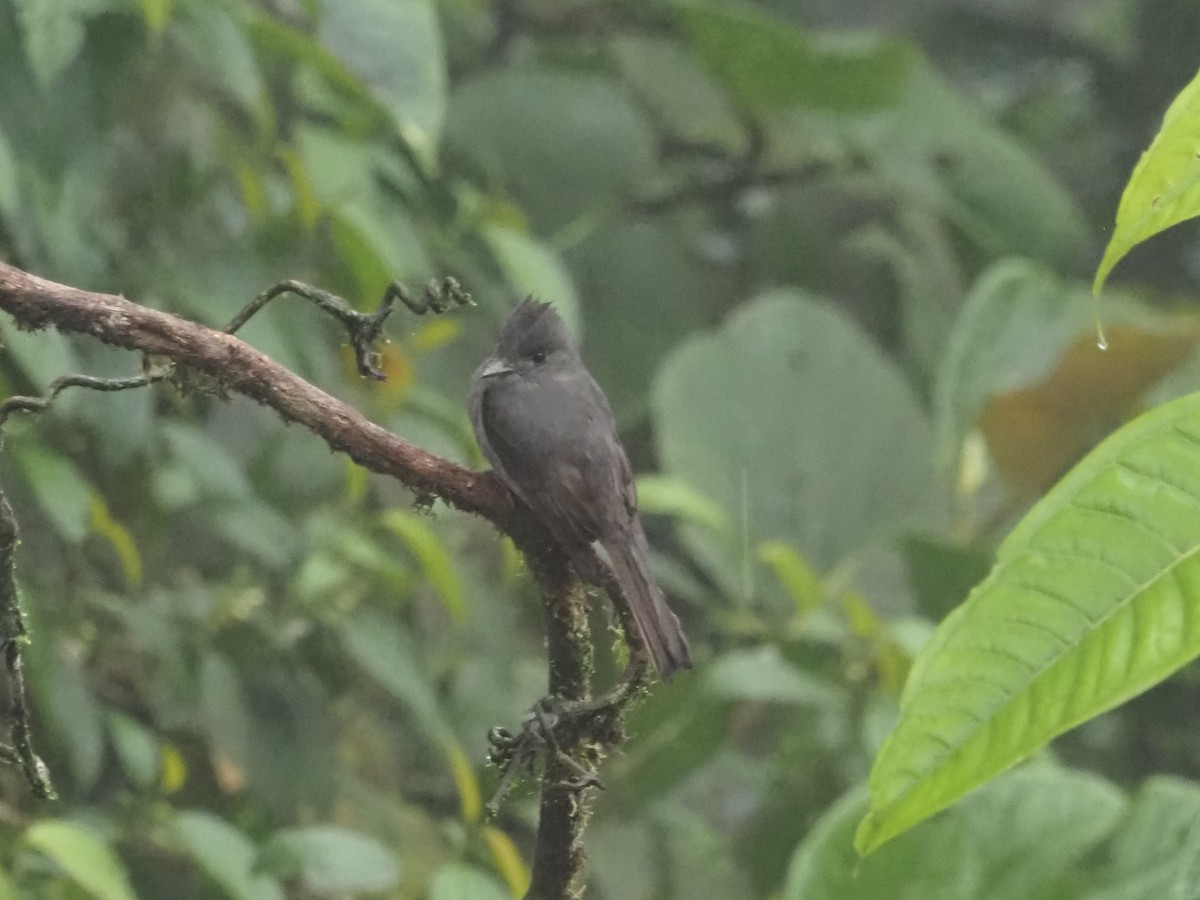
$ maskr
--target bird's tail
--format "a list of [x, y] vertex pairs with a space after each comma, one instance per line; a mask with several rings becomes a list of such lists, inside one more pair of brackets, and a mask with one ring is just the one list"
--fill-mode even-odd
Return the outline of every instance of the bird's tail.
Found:
[[635, 519], [626, 539], [614, 541], [606, 548], [616, 577], [628, 602], [641, 641], [662, 678], [668, 681], [680, 669], [692, 669], [688, 643], [677, 617], [668, 606], [662, 592], [649, 574], [649, 549], [644, 533], [639, 522]]

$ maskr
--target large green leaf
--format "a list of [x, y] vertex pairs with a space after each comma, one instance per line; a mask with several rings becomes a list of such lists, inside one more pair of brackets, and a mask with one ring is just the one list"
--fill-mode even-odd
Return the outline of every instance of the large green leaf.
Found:
[[322, 43], [364, 82], [375, 98], [392, 114], [400, 131], [426, 162], [432, 163], [435, 156], [446, 104], [446, 73], [441, 32], [434, 4], [428, 0], [360, 0], [353, 3], [336, 2], [324, 4], [319, 36]]
[[698, 143], [709, 142], [737, 151], [745, 145], [746, 135], [727, 96], [675, 39], [641, 35], [623, 35], [613, 40], [608, 47], [622, 75], [670, 133]]
[[81, 542], [87, 533], [92, 490], [75, 465], [66, 458], [31, 444], [24, 444], [17, 450], [16, 458], [29, 486], [46, 516], [61, 539], [74, 543]]
[[447, 123], [448, 144], [482, 171], [492, 187], [508, 190], [534, 222], [536, 234], [559, 228], [588, 212], [608, 211], [654, 170], [654, 140], [649, 126], [629, 95], [607, 79], [547, 70], [505, 69], [463, 82], [453, 93]]
[[149, 788], [160, 779], [162, 771], [162, 750], [158, 738], [152, 730], [136, 720], [121, 713], [110, 711], [107, 716], [108, 732], [112, 740], [113, 748], [126, 776], [132, 784], [143, 789]]
[[343, 641], [348, 652], [383, 688], [404, 704], [417, 729], [432, 747], [442, 752], [454, 769], [462, 752], [459, 743], [409, 637], [385, 617], [372, 613], [361, 613], [344, 621], [341, 628]]
[[584, 349], [590, 369], [604, 388], [622, 424], [645, 416], [649, 399], [649, 386], [663, 357], [690, 331], [710, 325], [727, 302], [719, 279], [706, 279], [696, 265], [694, 248], [681, 232], [659, 221], [640, 219], [615, 221], [568, 251], [566, 255], [583, 301]]
[[101, 775], [105, 753], [103, 726], [98, 702], [81, 667], [80, 661], [62, 647], [52, 642], [41, 652], [30, 653], [37, 661], [36, 670], [39, 705], [47, 722], [64, 749], [71, 775], [78, 786], [86, 788], [93, 786]]
[[1099, 889], [1089, 893], [1086, 900], [1137, 900], [1186, 896], [1180, 889], [1185, 885], [1194, 885], [1200, 861], [1200, 787], [1194, 782], [1162, 777], [1150, 779], [1137, 793], [1113, 838], [1107, 866], [1102, 870]]
[[811, 675], [783, 659], [776, 645], [765, 644], [756, 648], [728, 651], [710, 662], [706, 667], [705, 674], [711, 694], [716, 697], [758, 703], [776, 703], [836, 710], [841, 697], [836, 687]]
[[26, 844], [54, 860], [71, 879], [87, 891], [88, 895], [99, 900], [136, 900], [122, 863], [109, 846], [89, 830], [74, 823], [59, 819], [44, 819], [36, 822], [25, 831], [24, 840]]
[[400, 869], [394, 854], [375, 839], [341, 828], [330, 826], [313, 826], [282, 831], [273, 836], [261, 853], [260, 866], [289, 880], [296, 879], [310, 892], [322, 896], [353, 892], [376, 893], [391, 890], [400, 878]]
[[113, 5], [109, 0], [17, 0], [15, 7], [20, 22], [25, 52], [34, 73], [41, 84], [46, 85], [55, 80], [75, 59], [83, 43], [86, 23], [89, 19]]
[[483, 236], [512, 289], [519, 295], [531, 295], [539, 299], [552, 302], [577, 338], [581, 335], [580, 304], [572, 277], [558, 254], [550, 247], [527, 234], [496, 223], [484, 229]]
[[1026, 256], [1062, 267], [1077, 267], [1088, 244], [1089, 227], [1077, 202], [1058, 179], [1028, 149], [981, 115], [977, 105], [926, 62], [914, 66], [902, 98], [891, 108], [851, 123], [850, 131], [862, 140], [861, 149], [884, 179], [890, 192], [914, 205], [937, 212], [991, 256]]
[[750, 595], [756, 549], [765, 541], [778, 540], [796, 547], [822, 571], [929, 509], [933, 485], [931, 428], [913, 393], [897, 369], [856, 328], [827, 306], [787, 290], [766, 295], [740, 309], [721, 330], [688, 339], [665, 361], [655, 386], [656, 437], [664, 470], [727, 510], [735, 527], [722, 531], [684, 524], [687, 541], [734, 595]]
[[1200, 591], [1200, 395], [1192, 395], [1163, 406], [1130, 423], [1098, 447], [1036, 505], [999, 548], [994, 570], [943, 623], [917, 660], [903, 696], [900, 722], [879, 752], [871, 777], [871, 808], [860, 827], [855, 845], [866, 854], [1028, 755], [1055, 736], [1158, 683], [1200, 653], [1200, 619], [1190, 614]]
[[247, 31], [238, 20], [231, 4], [192, 0], [180, 4], [178, 38], [182, 49], [190, 55], [193, 66], [216, 87], [235, 100], [252, 116], [262, 116], [268, 108], [264, 81], [255, 58], [253, 46]]
[[237, 772], [244, 773], [249, 766], [252, 756], [250, 749], [250, 736], [254, 727], [237, 671], [224, 655], [211, 650], [205, 654], [200, 663], [196, 686], [199, 704], [198, 718], [207, 735], [213, 755]]
[[[297, 807], [319, 814], [332, 804], [338, 785], [329, 776], [337, 761], [332, 706], [326, 685], [309, 670], [293, 666], [247, 663], [243, 658], [239, 681], [250, 726], [246, 734], [246, 776], [259, 801], [281, 814], [293, 814]], [[303, 797], [297, 793], [297, 785], [304, 785]]]
[[283, 900], [284, 894], [277, 881], [269, 876], [257, 871], [258, 849], [246, 834], [221, 818], [203, 811], [182, 811], [176, 817], [174, 823], [176, 833], [183, 847], [194, 857], [201, 867], [222, 890], [223, 895], [234, 900]]
[[802, 32], [746, 3], [699, 3], [694, 0], [675, 0], [674, 6], [687, 41], [700, 60], [728, 87], [743, 107], [758, 111], [798, 105], [842, 111], [862, 111], [890, 105], [901, 95], [914, 55], [909, 47], [897, 41], [875, 41], [837, 42]]
[[1197, 132], [1200, 128], [1200, 75], [1196, 76], [1175, 99], [1165, 114], [1161, 128], [1134, 168], [1118, 205], [1115, 226], [1096, 273], [1093, 288], [1098, 293], [1112, 269], [1133, 247], [1152, 236], [1200, 213], [1200, 155], [1197, 151]]
[[437, 592], [446, 610], [456, 622], [461, 622], [465, 614], [464, 590], [456, 571], [454, 559], [443, 541], [431, 526], [427, 519], [408, 509], [395, 508], [382, 513], [381, 520], [383, 526], [391, 532], [403, 543], [416, 559], [425, 577]]
[[440, 867], [430, 881], [428, 896], [431, 900], [505, 900], [511, 895], [494, 878], [479, 869], [462, 864], [455, 863]]
[[1046, 766], [1036, 766], [1015, 772], [992, 784], [944, 816], [922, 825], [866, 860], [857, 859], [852, 846], [855, 826], [867, 803], [863, 790], [853, 791], [827, 811], [795, 853], [782, 897], [786, 900], [996, 900], [1020, 900], [1051, 895], [1047, 888], [1057, 885], [1082, 856], [1111, 831], [1126, 802], [1117, 788], [1093, 776]]

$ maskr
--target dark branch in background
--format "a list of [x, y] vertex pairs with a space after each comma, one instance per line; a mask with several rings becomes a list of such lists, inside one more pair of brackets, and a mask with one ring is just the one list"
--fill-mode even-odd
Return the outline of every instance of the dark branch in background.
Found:
[[503, 59], [510, 47], [524, 34], [537, 38], [560, 39], [565, 38], [592, 41], [628, 32], [644, 35], [671, 33], [674, 28], [674, 16], [662, 4], [648, 3], [643, 0], [607, 0], [585, 4], [565, 4], [558, 0], [492, 0], [494, 27], [490, 57], [493, 62]]
[[646, 214], [658, 214], [694, 204], [729, 203], [746, 191], [756, 188], [783, 187], [810, 183], [829, 168], [826, 164], [816, 163], [796, 168], [761, 171], [753, 171], [738, 167], [709, 177], [693, 177], [660, 193], [633, 198], [628, 205], [631, 211]]
[[[65, 386], [117, 391], [166, 380], [188, 383], [188, 373], [200, 373], [221, 393], [238, 392], [270, 408], [287, 421], [299, 423], [370, 471], [395, 477], [416, 493], [419, 504], [438, 498], [455, 507], [482, 516], [511, 537], [525, 556], [542, 592], [548, 633], [549, 697], [539, 702], [517, 736], [493, 729], [493, 754], [503, 773], [497, 803], [514, 778], [541, 765], [541, 812], [529, 897], [550, 900], [578, 895], [583, 861], [582, 834], [589, 812], [587, 789], [600, 785], [595, 770], [605, 753], [623, 741], [622, 712], [645, 688], [647, 664], [625, 601], [607, 565], [598, 566], [631, 648], [631, 662], [622, 680], [601, 697], [591, 697], [592, 647], [588, 626], [586, 592], [558, 545], [528, 510], [516, 503], [491, 473], [477, 473], [428, 452], [370, 422], [354, 408], [310, 384], [231, 335], [276, 296], [289, 292], [309, 299], [341, 322], [355, 348], [360, 372], [375, 378], [373, 344], [397, 298], [414, 312], [439, 311], [470, 300], [453, 279], [429, 283], [420, 302], [394, 283], [374, 313], [358, 313], [339, 297], [295, 281], [282, 282], [257, 297], [222, 332], [132, 303], [123, 297], [84, 291], [51, 282], [0, 263], [0, 307], [26, 329], [53, 327], [65, 333], [78, 333], [143, 354], [145, 375], [108, 381], [75, 375], [55, 380], [45, 398], [19, 397], [0, 405], [0, 425], [14, 410], [43, 410]], [[0, 640], [13, 684], [22, 685], [18, 645], [26, 636], [11, 581], [12, 552], [16, 545], [16, 523], [0, 493]], [[21, 764], [39, 796], [53, 796], [45, 770], [30, 748], [23, 690], [15, 713], [14, 748], [0, 747], [0, 760]]]
[[808, 184], [833, 170], [832, 163], [821, 161], [793, 167], [771, 168], [767, 164], [768, 135], [761, 123], [745, 114], [739, 117], [746, 145], [738, 153], [722, 143], [695, 141], [668, 134], [659, 139], [659, 154], [664, 163], [698, 164], [676, 185], [657, 193], [632, 198], [628, 206], [632, 211], [644, 214], [657, 214], [671, 211], [679, 207], [702, 203], [723, 205], [737, 200], [740, 195], [751, 189], [783, 187]]

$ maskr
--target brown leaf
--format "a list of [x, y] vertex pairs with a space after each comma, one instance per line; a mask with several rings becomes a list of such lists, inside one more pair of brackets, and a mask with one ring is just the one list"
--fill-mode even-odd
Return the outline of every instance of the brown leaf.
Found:
[[989, 398], [978, 422], [998, 472], [1015, 493], [1030, 497], [1039, 496], [1100, 440], [1139, 411], [1141, 399], [1150, 388], [1190, 356], [1200, 336], [1200, 322], [1181, 319], [1171, 333], [1152, 333], [1126, 324], [1109, 329], [1107, 350], [1100, 350], [1093, 335], [1081, 337], [1067, 347], [1052, 372], [1038, 384]]

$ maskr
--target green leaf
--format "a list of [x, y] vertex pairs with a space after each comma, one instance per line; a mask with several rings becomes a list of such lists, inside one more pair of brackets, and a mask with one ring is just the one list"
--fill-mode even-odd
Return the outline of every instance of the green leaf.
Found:
[[710, 143], [728, 147], [731, 152], [743, 152], [747, 137], [726, 94], [690, 57], [676, 39], [630, 34], [615, 37], [609, 46], [623, 77], [654, 112], [657, 120], [662, 122], [664, 132], [698, 143]]
[[1141, 900], [1154, 897], [1166, 898], [1180, 896], [1180, 887], [1194, 884], [1200, 859], [1200, 787], [1193, 782], [1175, 778], [1156, 777], [1148, 780], [1136, 794], [1113, 839], [1108, 866], [1103, 869], [1099, 889], [1088, 893], [1087, 900]]
[[222, 758], [224, 763], [244, 773], [251, 762], [250, 735], [253, 728], [250, 714], [237, 671], [223, 655], [214, 651], [208, 651], [201, 660], [198, 679], [199, 720], [205, 731], [213, 751]]
[[441, 748], [455, 743], [452, 730], [442, 714], [441, 707], [407, 635], [382, 616], [372, 613], [362, 613], [343, 622], [342, 632], [347, 651], [383, 687], [404, 704], [432, 745]]
[[282, 514], [260, 502], [245, 502], [215, 512], [211, 520], [217, 531], [239, 550], [255, 557], [264, 564], [276, 569], [291, 567], [302, 544], [301, 534], [294, 522]]
[[824, 600], [824, 591], [819, 578], [807, 561], [789, 545], [778, 541], [767, 541], [758, 548], [758, 557], [770, 566], [794, 603], [798, 614], [803, 615], [819, 607]]
[[551, 248], [527, 234], [499, 225], [491, 225], [484, 229], [483, 236], [513, 290], [520, 295], [530, 295], [553, 304], [577, 338], [581, 336], [581, 327], [579, 301], [571, 275], [557, 254]]
[[41, 819], [25, 830], [24, 843], [55, 861], [70, 878], [97, 900], [136, 900], [123, 865], [109, 846], [90, 831], [69, 821], [58, 819]]
[[17, 452], [16, 457], [22, 471], [40, 506], [61, 538], [72, 543], [78, 543], [87, 536], [92, 490], [73, 463], [63, 457], [31, 444], [23, 444]]
[[[356, 233], [352, 239], [362, 240], [367, 248], [375, 251], [377, 258], [384, 264], [387, 281], [381, 284], [372, 284], [368, 279], [373, 270], [370, 261], [361, 269], [354, 270], [369, 304], [375, 304], [391, 280], [405, 281], [432, 271], [433, 266], [428, 256], [423, 240], [415, 222], [400, 205], [383, 197], [376, 191], [369, 196], [342, 206], [337, 217]], [[338, 235], [338, 246], [345, 246], [345, 237]]]
[[933, 210], [992, 257], [1022, 256], [1047, 262], [1056, 268], [1077, 269], [1091, 238], [1090, 226], [1074, 197], [1042, 162], [1032, 155], [1027, 148], [980, 114], [978, 102], [962, 94], [951, 82], [923, 60], [914, 67], [901, 100], [891, 108], [849, 124], [851, 133], [859, 136], [862, 151], [898, 201]]
[[[68, 339], [58, 332], [50, 329], [38, 332], [23, 332], [6, 322], [0, 333], [3, 337], [3, 352], [12, 355], [20, 369], [38, 391], [44, 392], [56, 378], [82, 370], [79, 360]], [[78, 392], [69, 390], [57, 399], [54, 407], [58, 409], [77, 401]]]
[[768, 644], [750, 649], [729, 651], [707, 665], [706, 674], [711, 692], [714, 696], [759, 703], [764, 702], [837, 709], [842, 695], [835, 687], [812, 676], [783, 659], [777, 647]]
[[[105, 752], [103, 725], [100, 709], [77, 655], [69, 652], [63, 642], [35, 640], [26, 648], [31, 677], [38, 699], [38, 706], [66, 754], [71, 776], [79, 788], [87, 789], [93, 786], [100, 776]], [[38, 613], [39, 603], [46, 603], [34, 590], [26, 592], [26, 609], [30, 614], [30, 631], [34, 636], [42, 632], [42, 620]]]
[[298, 123], [292, 137], [292, 142], [305, 169], [309, 188], [323, 207], [337, 209], [347, 202], [371, 196], [373, 186], [373, 153], [370, 145], [332, 128], [308, 123]]
[[276, 880], [255, 870], [258, 854], [255, 844], [241, 831], [222, 819], [209, 813], [200, 811], [182, 811], [176, 817], [174, 823], [175, 830], [183, 846], [227, 896], [233, 900], [284, 900], [284, 892]]
[[154, 732], [132, 718], [111, 710], [107, 715], [108, 730], [123, 770], [130, 781], [139, 788], [150, 788], [159, 781], [162, 765], [162, 756], [159, 742]]
[[368, 87], [339, 57], [303, 32], [267, 13], [247, 9], [245, 14], [248, 22], [247, 31], [265, 51], [288, 58], [320, 75], [333, 88], [345, 95], [343, 99], [372, 103]]
[[307, 891], [320, 895], [329, 895], [350, 892], [384, 892], [394, 888], [400, 877], [400, 868], [392, 851], [373, 838], [330, 825], [281, 831], [273, 836], [262, 851], [259, 867], [289, 881], [297, 879]]
[[[265, 86], [247, 30], [234, 16], [229, 4], [200, 1], [181, 3], [180, 26], [177, 31], [181, 46], [190, 56], [194, 67], [229, 97], [235, 99], [250, 116], [261, 116], [267, 107]], [[166, 0], [143, 0], [142, 9], [149, 26], [153, 29], [169, 15]]]
[[534, 233], [546, 233], [576, 220], [586, 213], [608, 211], [654, 170], [655, 144], [651, 127], [627, 93], [605, 78], [554, 71], [504, 68], [465, 81], [453, 92], [447, 123], [447, 143], [481, 170], [497, 189], [507, 189], [535, 224]]
[[956, 453], [960, 440], [973, 426], [987, 399], [994, 394], [1011, 391], [1036, 383], [1049, 374], [1068, 344], [1091, 326], [1093, 307], [1085, 291], [1076, 290], [1048, 269], [1020, 258], [998, 261], [980, 275], [963, 304], [938, 371], [935, 388], [935, 404], [939, 435], [939, 452], [950, 457]]
[[717, 504], [706, 498], [690, 485], [680, 479], [656, 475], [648, 475], [637, 478], [637, 493], [640, 511], [644, 514], [671, 516], [716, 530], [727, 529], [730, 521], [724, 510]]
[[362, 613], [343, 622], [342, 633], [347, 652], [388, 691], [402, 703], [429, 745], [441, 754], [459, 795], [463, 821], [472, 824], [478, 820], [482, 806], [477, 778], [469, 756], [463, 749], [443, 712], [443, 705], [423, 669], [407, 635], [382, 616], [372, 613]]
[[1073, 865], [1110, 832], [1126, 804], [1118, 788], [1094, 776], [1048, 766], [1034, 766], [1004, 776], [940, 818], [922, 825], [863, 861], [855, 856], [852, 845], [855, 826], [867, 803], [860, 788], [838, 801], [817, 823], [795, 853], [782, 895], [785, 900], [897, 900], [942, 897], [958, 900], [1026, 900], [1031, 897], [1079, 896], [1052, 892], [1066, 882]]
[[171, 9], [173, 0], [139, 0], [142, 18], [148, 30], [156, 36], [162, 32], [170, 20]]
[[1200, 590], [1200, 393], [1169, 403], [1126, 425], [1092, 452], [1030, 511], [998, 549], [995, 567], [964, 603], [943, 622], [916, 661], [902, 698], [900, 722], [880, 750], [870, 777], [871, 808], [860, 827], [855, 845], [865, 854], [943, 808], [1063, 732], [1155, 685], [1200, 654], [1200, 620], [1190, 614]]
[[[333, 706], [325, 684], [311, 671], [281, 662], [277, 664], [255, 663], [241, 659], [240, 685], [250, 726], [246, 734], [246, 781], [252, 786], [256, 800], [279, 815], [295, 815], [298, 808], [321, 810], [331, 805], [337, 790], [337, 780], [329, 777], [337, 762], [334, 727], [331, 721]], [[303, 797], [298, 795], [296, 785], [305, 785]]]
[[972, 588], [986, 577], [992, 565], [991, 550], [971, 545], [965, 545], [943, 538], [920, 535], [910, 535], [903, 538], [902, 547], [910, 584], [921, 612], [932, 621], [940, 620], [965, 599]]
[[430, 882], [428, 894], [429, 900], [509, 900], [510, 894], [501, 884], [492, 877], [479, 869], [465, 865], [455, 863], [443, 866], [437, 870]]
[[446, 72], [441, 31], [436, 10], [430, 0], [360, 0], [354, 3], [329, 3], [324, 5], [319, 30], [319, 40], [353, 72], [361, 78], [371, 93], [392, 116], [402, 135], [429, 165], [435, 160], [446, 103]]
[[751, 596], [755, 548], [768, 541], [780, 541], [799, 550], [819, 572], [827, 570], [874, 539], [892, 534], [900, 524], [929, 513], [933, 491], [932, 447], [929, 424], [905, 378], [865, 336], [828, 306], [791, 291], [775, 291], [739, 309], [719, 331], [689, 337], [663, 364], [654, 390], [655, 430], [663, 470], [727, 510], [735, 526], [721, 533], [683, 523], [685, 540], [734, 596]]
[[26, 56], [35, 75], [42, 86], [49, 85], [74, 61], [83, 43], [85, 25], [88, 19], [111, 6], [110, 0], [16, 0], [15, 5]]
[[167, 422], [161, 427], [160, 432], [167, 444], [174, 459], [193, 477], [205, 496], [243, 500], [254, 495], [242, 465], [225, 446], [198, 427], [185, 423]]
[[1180, 93], [1168, 108], [1159, 131], [1136, 165], [1119, 202], [1114, 228], [1093, 282], [1093, 290], [1098, 294], [1112, 269], [1133, 247], [1160, 232], [1200, 213], [1200, 150], [1197, 145], [1197, 132], [1200, 127], [1200, 73]]
[[699, 771], [726, 747], [735, 706], [724, 698], [712, 698], [705, 679], [693, 678], [688, 680], [678, 679], [669, 686], [659, 686], [647, 700], [629, 712], [629, 733], [642, 736], [642, 740], [632, 741], [621, 756], [612, 760], [613, 769], [608, 798], [619, 808], [629, 810], [649, 810], [657, 800]]
[[401, 509], [392, 509], [383, 514], [381, 521], [386, 528], [398, 537], [416, 558], [426, 578], [436, 591], [447, 611], [455, 621], [461, 622], [465, 614], [464, 596], [462, 585], [456, 573], [454, 560], [441, 540], [430, 526], [428, 519], [410, 511]]
[[728, 299], [718, 279], [707, 278], [696, 264], [695, 249], [685, 231], [656, 220], [623, 218], [608, 225], [565, 253], [583, 301], [583, 331], [586, 337], [585, 354], [590, 369], [604, 389], [621, 424], [642, 420], [648, 412], [651, 382], [663, 358], [688, 334], [711, 325], [728, 306]]
[[802, 32], [746, 3], [698, 3], [693, 0], [674, 0], [673, 5], [686, 39], [700, 60], [726, 84], [744, 108], [761, 111], [800, 105], [846, 112], [869, 110], [892, 105], [902, 93], [915, 54], [909, 46], [896, 40], [871, 40], [839, 41]]

